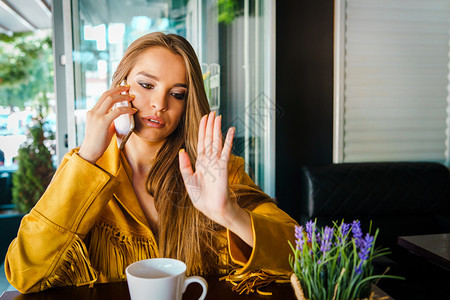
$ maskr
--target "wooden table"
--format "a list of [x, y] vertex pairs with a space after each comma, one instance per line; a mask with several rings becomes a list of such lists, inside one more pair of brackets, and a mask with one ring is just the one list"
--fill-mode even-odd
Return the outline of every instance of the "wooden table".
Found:
[[[0, 300], [61, 300], [77, 300], [81, 299], [86, 300], [107, 299], [122, 300], [130, 300], [127, 282], [117, 282], [111, 283], [98, 284], [91, 288], [86, 286], [80, 287], [60, 287], [52, 288], [42, 292], [29, 294], [24, 295], [17, 291], [11, 291], [5, 292], [0, 296]], [[263, 296], [256, 293], [248, 295], [245, 294], [241, 295], [231, 290], [232, 285], [224, 281], [219, 281], [217, 276], [205, 276], [208, 283], [208, 291], [206, 299], [217, 300], [239, 299], [246, 300], [278, 300], [295, 300], [296, 298], [293, 290], [290, 284], [272, 284], [263, 290], [272, 292], [272, 296]], [[183, 300], [198, 299], [202, 291], [200, 284], [190, 284], [183, 296]], [[384, 297], [383, 300], [393, 300], [386, 293], [374, 285], [371, 285], [376, 297]]]
[[[128, 287], [126, 282], [110, 283], [98, 284], [91, 288], [86, 286], [80, 287], [57, 287], [42, 292], [29, 294], [24, 295], [16, 291], [5, 292], [0, 296], [0, 300], [51, 300], [55, 299], [72, 300], [86, 299], [90, 300], [101, 299], [129, 300], [130, 298]], [[274, 294], [271, 296], [262, 296], [258, 294], [245, 295], [240, 295], [231, 289], [232, 285], [224, 281], [219, 281], [217, 276], [205, 276], [208, 283], [208, 291], [206, 299], [215, 299], [219, 300], [232, 299], [259, 299], [263, 300], [274, 299], [296, 299], [292, 288], [290, 284], [273, 284], [265, 288], [264, 291], [270, 291]], [[202, 290], [199, 284], [190, 284], [183, 296], [183, 300], [198, 299]]]
[[440, 266], [441, 267], [450, 271], [450, 233], [446, 233], [442, 234], [423, 235], [409, 236], [402, 236], [398, 238], [398, 245], [421, 257], [422, 257]]

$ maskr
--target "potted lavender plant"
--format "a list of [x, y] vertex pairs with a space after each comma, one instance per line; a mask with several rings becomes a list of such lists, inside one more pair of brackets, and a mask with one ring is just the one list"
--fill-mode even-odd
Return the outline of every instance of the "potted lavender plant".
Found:
[[294, 255], [290, 257], [290, 262], [293, 272], [291, 280], [298, 299], [325, 299], [329, 300], [340, 299], [368, 299], [371, 295], [371, 283], [375, 280], [381, 278], [392, 278], [401, 279], [401, 277], [388, 275], [374, 275], [372, 262], [374, 258], [388, 254], [388, 249], [376, 249], [375, 245], [378, 229], [372, 237], [369, 233], [363, 235], [359, 221], [354, 221], [350, 224], [342, 222], [339, 226], [335, 222], [333, 227], [325, 227], [319, 230], [314, 222], [310, 221], [304, 226], [296, 226], [295, 232], [296, 242], [295, 247], [290, 243]]

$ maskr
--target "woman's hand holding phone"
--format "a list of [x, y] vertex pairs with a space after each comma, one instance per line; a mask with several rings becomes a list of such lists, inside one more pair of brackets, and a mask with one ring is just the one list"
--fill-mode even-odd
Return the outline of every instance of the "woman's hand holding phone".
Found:
[[115, 131], [114, 120], [121, 115], [126, 114], [134, 114], [137, 110], [129, 106], [116, 107], [113, 109], [114, 104], [124, 101], [130, 101], [134, 100], [134, 95], [122, 94], [123, 92], [127, 92], [130, 86], [126, 85], [124, 86], [117, 86], [103, 93], [93, 108], [87, 112], [86, 119], [86, 127], [85, 136], [78, 154], [84, 159], [94, 164], [103, 154], [110, 143]]
[[[122, 114], [114, 120], [114, 123], [116, 134], [118, 146], [119, 149], [123, 149], [127, 141], [134, 129], [135, 124], [133, 115], [129, 114]], [[114, 104], [113, 109], [120, 107], [132, 107], [131, 102], [127, 101], [123, 101]], [[126, 85], [125, 79], [120, 85]], [[127, 92], [122, 92], [122, 94], [127, 94]]]

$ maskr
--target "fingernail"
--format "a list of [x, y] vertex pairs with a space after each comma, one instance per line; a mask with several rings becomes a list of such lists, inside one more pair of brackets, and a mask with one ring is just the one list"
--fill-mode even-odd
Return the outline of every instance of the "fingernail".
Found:
[[137, 112], [138, 110], [135, 108], [131, 108]]
[[183, 148], [182, 147], [179, 151], [179, 155], [183, 152], [185, 152], [185, 149]]
[[130, 85], [128, 83], [127, 85], [123, 85], [126, 87], [130, 87]]
[[135, 97], [135, 95], [131, 94], [129, 96], [134, 99]]

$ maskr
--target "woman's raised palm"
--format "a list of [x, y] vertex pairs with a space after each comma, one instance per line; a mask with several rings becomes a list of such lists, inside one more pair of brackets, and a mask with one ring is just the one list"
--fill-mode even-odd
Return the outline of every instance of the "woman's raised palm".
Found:
[[230, 201], [229, 193], [228, 174], [228, 165], [230, 157], [234, 132], [234, 127], [228, 130], [224, 145], [222, 146], [221, 116], [216, 116], [213, 111], [209, 115], [205, 115], [201, 120], [199, 126], [197, 153], [197, 158], [194, 174], [190, 160], [186, 152], [181, 150], [179, 156], [180, 164], [180, 168], [187, 191], [194, 206], [205, 215], [212, 220], [224, 226], [227, 226], [227, 215], [235, 208], [235, 204]]

